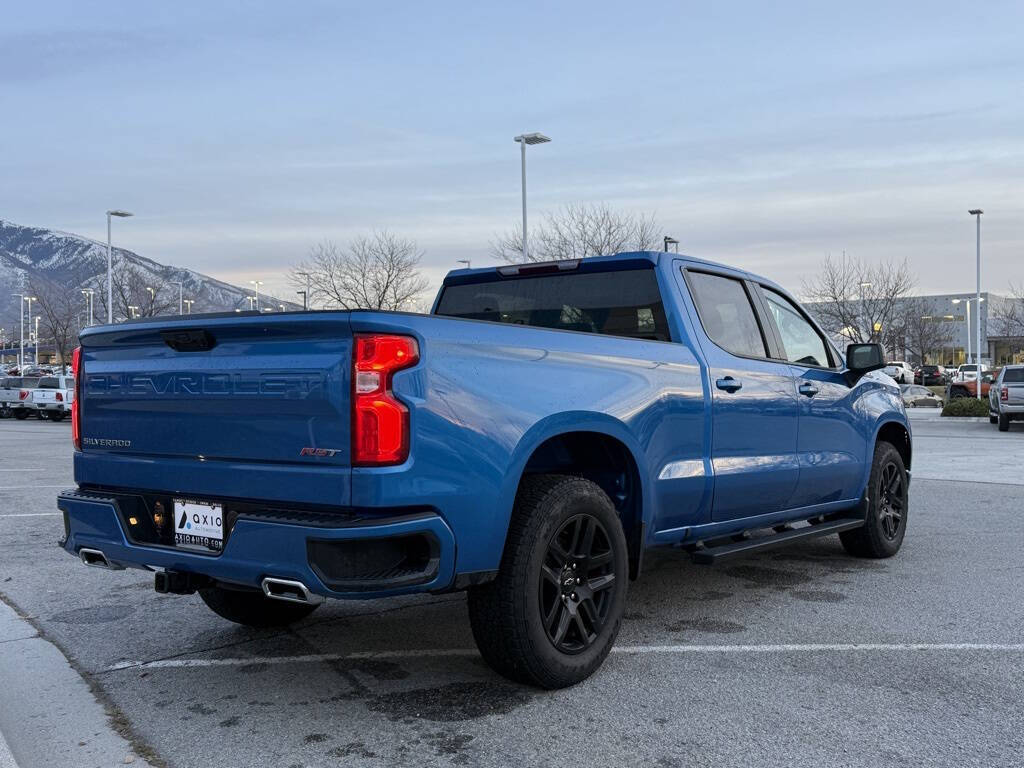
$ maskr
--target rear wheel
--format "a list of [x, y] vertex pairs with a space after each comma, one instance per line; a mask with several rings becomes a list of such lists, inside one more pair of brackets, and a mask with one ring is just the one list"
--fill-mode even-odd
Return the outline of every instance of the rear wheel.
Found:
[[61, 422], [65, 417], [65, 411], [55, 411], [50, 414], [51, 420], [55, 422]]
[[1009, 415], [1001, 413], [998, 416], [998, 430], [1004, 432], [1008, 431], [1009, 427]]
[[864, 526], [839, 534], [842, 545], [849, 554], [860, 557], [875, 558], [891, 557], [899, 551], [906, 531], [908, 507], [908, 479], [902, 457], [897, 449], [888, 442], [880, 441], [876, 445], [867, 492], [867, 512]]
[[495, 581], [469, 589], [468, 597], [469, 616], [474, 637], [485, 661], [500, 674], [517, 681], [552, 689], [573, 685], [588, 677], [601, 665], [611, 649], [620, 628], [624, 610], [628, 573], [627, 545], [619, 518], [608, 496], [594, 482], [573, 476], [539, 475], [524, 478], [518, 494], [499, 573]]
[[990, 412], [989, 418], [990, 424], [996, 424], [998, 421], [998, 417], [997, 415]]
[[17, 420], [24, 420], [28, 418], [29, 414], [28, 409], [19, 409], [14, 411], [14, 415]]
[[268, 598], [261, 592], [254, 590], [239, 590], [220, 587], [212, 587], [199, 590], [199, 594], [204, 603], [219, 616], [235, 623], [257, 628], [283, 626], [297, 622], [309, 615], [318, 605], [294, 603]]

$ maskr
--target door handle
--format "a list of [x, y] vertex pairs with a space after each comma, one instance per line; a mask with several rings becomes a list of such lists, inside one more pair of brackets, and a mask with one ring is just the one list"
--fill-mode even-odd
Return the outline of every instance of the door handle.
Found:
[[742, 383], [731, 376], [727, 376], [716, 380], [716, 387], [722, 390], [732, 393], [737, 391], [742, 388]]
[[808, 397], [812, 397], [818, 393], [818, 388], [812, 384], [808, 382], [804, 382], [799, 385], [798, 389], [799, 393]]

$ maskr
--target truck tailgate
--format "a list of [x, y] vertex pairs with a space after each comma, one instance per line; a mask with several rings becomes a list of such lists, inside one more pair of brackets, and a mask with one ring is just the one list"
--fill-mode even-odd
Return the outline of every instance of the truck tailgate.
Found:
[[[318, 490], [312, 477], [345, 472], [345, 481], [330, 483], [336, 491], [320, 502], [344, 503], [337, 493], [348, 491], [350, 458], [350, 375], [352, 336], [347, 312], [309, 314], [239, 315], [128, 324], [109, 330], [87, 331], [82, 337], [81, 421], [82, 453], [76, 464], [76, 481], [90, 485], [145, 488], [154, 485], [154, 473], [145, 468], [154, 464], [179, 475], [168, 490], [188, 490], [189, 478], [183, 470], [193, 465], [198, 487], [206, 493], [240, 496], [238, 477], [286, 471], [277, 480], [286, 484], [281, 497], [296, 499]], [[265, 493], [270, 484], [261, 482], [253, 494]]]

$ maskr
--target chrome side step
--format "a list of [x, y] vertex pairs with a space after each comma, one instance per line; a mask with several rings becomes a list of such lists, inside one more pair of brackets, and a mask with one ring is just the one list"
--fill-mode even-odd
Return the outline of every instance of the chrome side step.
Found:
[[314, 605], [323, 602], [324, 598], [311, 592], [302, 582], [277, 578], [267, 577], [262, 580], [262, 588], [265, 595], [269, 598], [290, 602]]

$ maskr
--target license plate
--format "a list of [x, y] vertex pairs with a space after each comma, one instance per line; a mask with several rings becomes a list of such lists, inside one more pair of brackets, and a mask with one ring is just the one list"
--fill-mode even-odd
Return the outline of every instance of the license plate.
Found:
[[183, 547], [221, 551], [223, 544], [223, 510], [222, 505], [209, 502], [190, 500], [174, 499], [175, 544]]

